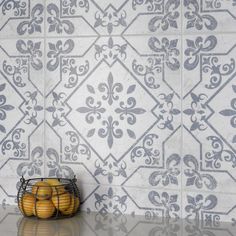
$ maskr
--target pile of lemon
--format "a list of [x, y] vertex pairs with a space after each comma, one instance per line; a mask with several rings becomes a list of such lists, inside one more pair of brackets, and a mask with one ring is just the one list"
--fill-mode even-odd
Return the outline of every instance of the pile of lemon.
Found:
[[40, 218], [45, 219], [52, 217], [56, 210], [60, 211], [62, 215], [70, 215], [76, 212], [78, 208], [80, 203], [79, 198], [70, 193], [66, 191], [65, 187], [61, 183], [61, 182], [56, 179], [46, 179], [48, 180], [38, 182], [33, 185], [31, 193], [25, 193], [20, 200], [19, 207], [22, 213], [27, 216], [36, 216]]

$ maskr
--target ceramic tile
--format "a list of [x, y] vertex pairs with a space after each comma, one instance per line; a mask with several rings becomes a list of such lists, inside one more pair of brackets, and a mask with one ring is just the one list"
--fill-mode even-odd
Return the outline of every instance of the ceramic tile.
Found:
[[179, 33], [181, 28], [180, 20], [181, 16], [180, 11], [181, 8], [180, 1], [136, 1], [138, 0], [131, 1], [127, 0], [117, 1], [112, 1], [107, 0], [103, 1], [92, 1], [88, 0], [78, 1], [67, 1], [61, 0], [59, 4], [55, 1], [47, 1], [47, 12], [48, 16], [47, 21], [48, 26], [47, 31], [48, 35], [56, 35], [60, 34], [69, 35], [89, 36], [94, 35], [118, 35], [123, 34], [127, 35], [133, 34], [137, 35], [144, 34], [153, 34], [165, 32], [175, 33]]
[[[150, 219], [168, 217], [176, 218], [190, 214], [191, 218], [205, 220], [214, 226], [220, 220], [235, 222], [234, 211], [236, 152], [235, 139], [235, 78], [236, 38], [235, 34], [236, 4], [235, 0], [187, 0], [183, 1], [163, 0], [122, 0], [118, 1], [104, 0], [48, 0], [34, 0], [6, 1], [0, 3], [0, 144], [0, 200], [3, 204], [14, 203], [19, 177], [23, 175], [28, 178], [41, 176], [58, 177], [71, 177], [76, 175], [82, 198], [83, 210], [99, 212], [97, 217], [104, 221], [108, 212], [120, 214], [141, 214]], [[196, 229], [205, 232], [194, 224], [175, 233], [189, 235]], [[128, 231], [138, 235], [139, 226]], [[155, 227], [152, 234], [160, 231]], [[204, 210], [211, 212], [206, 217]], [[228, 199], [227, 203], [222, 202], [224, 198]], [[213, 234], [219, 235], [214, 229]]]
[[7, 38], [12, 37], [16, 38], [25, 37], [44, 37], [44, 0], [22, 0], [20, 1], [2, 1], [0, 5], [0, 38]]
[[43, 40], [37, 39], [28, 40], [22, 39], [15, 40], [0, 40], [0, 65], [1, 63], [0, 76], [1, 107], [0, 142], [1, 155], [0, 162], [0, 174], [1, 178], [10, 177], [19, 177], [23, 175], [28, 177], [33, 176], [38, 176], [43, 175], [44, 168], [43, 159], [43, 124], [44, 114], [43, 89], [44, 85], [43, 68], [43, 61], [42, 57], [44, 44]]
[[[181, 137], [180, 124], [180, 57], [180, 37], [159, 37], [145, 36], [133, 37], [129, 36], [126, 40], [119, 37], [104, 37], [97, 40], [90, 38], [90, 42], [85, 38], [62, 39], [61, 42], [50, 39], [48, 51], [47, 76], [46, 86], [51, 89], [47, 90], [46, 103], [47, 137], [46, 146], [54, 145], [61, 163], [67, 166], [86, 183], [98, 183], [135, 186], [138, 180], [140, 186], [159, 185], [179, 188], [180, 182], [178, 178], [180, 170], [180, 146], [176, 144]], [[54, 50], [52, 45], [62, 45], [66, 49], [59, 50], [61, 54], [51, 52]], [[179, 85], [173, 87], [173, 81], [170, 81], [168, 75], [172, 75], [172, 77]], [[79, 42], [87, 47], [78, 48]], [[51, 78], [58, 79], [54, 82]], [[172, 168], [176, 169], [171, 173]], [[57, 72], [58, 77], [54, 77]]]
[[182, 218], [186, 218], [188, 220], [193, 220], [199, 222], [197, 223], [202, 223], [202, 226], [207, 227], [215, 227], [219, 226], [221, 222], [227, 221], [233, 224], [235, 223], [235, 216], [236, 202], [235, 197], [236, 195], [220, 193], [206, 192], [198, 193], [200, 192], [193, 192], [187, 191], [189, 192], [183, 192], [182, 198], [183, 209], [182, 214]]
[[219, 192], [227, 192], [236, 193], [235, 186], [235, 171], [236, 163], [234, 134], [235, 136], [234, 123], [234, 87], [236, 71], [235, 66], [235, 58], [236, 54], [235, 47], [236, 37], [232, 35], [207, 35], [203, 37], [199, 36], [185, 36], [184, 61], [184, 83], [183, 118], [184, 125], [183, 136], [183, 142], [189, 145], [184, 145], [184, 154], [183, 159], [184, 167], [183, 178], [185, 187]]
[[91, 15], [90, 10], [91, 12], [90, 5], [93, 3], [87, 3], [88, 5], [81, 6], [87, 1], [81, 1], [78, 6], [76, 2], [70, 1], [60, 1], [60, 3], [56, 0], [51, 0], [46, 2], [46, 33], [47, 37], [70, 36], [70, 37], [77, 36], [90, 36], [92, 35], [97, 36], [98, 34], [95, 28], [90, 22], [86, 20], [85, 15]]
[[147, 188], [135, 188], [115, 186], [110, 186], [100, 185], [88, 198], [84, 201], [82, 206], [82, 210], [89, 212], [91, 211], [99, 213], [101, 217], [109, 216], [109, 212], [110, 213], [118, 217], [125, 214], [134, 215], [145, 215], [148, 220], [155, 220], [162, 223], [164, 219], [167, 218], [179, 219], [181, 215], [181, 196], [180, 191], [170, 190], [165, 189]]
[[183, 0], [183, 28], [186, 33], [207, 32], [236, 32], [235, 26], [236, 20], [236, 2], [233, 0], [226, 1], [228, 0]]

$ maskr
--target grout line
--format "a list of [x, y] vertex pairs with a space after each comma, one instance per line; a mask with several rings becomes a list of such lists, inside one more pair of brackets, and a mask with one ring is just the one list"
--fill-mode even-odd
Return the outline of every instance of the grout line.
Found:
[[181, 80], [180, 82], [181, 86], [181, 93], [180, 97], [181, 107], [181, 134], [180, 143], [181, 141], [180, 148], [181, 164], [180, 168], [181, 174], [181, 191], [180, 195], [181, 199], [181, 218], [183, 218], [183, 147], [184, 143], [183, 136], [183, 83], [184, 85], [183, 80], [183, 18], [183, 4], [180, 4], [180, 21], [181, 27], [181, 58], [180, 56], [181, 64], [181, 74], [180, 72]]
[[[182, 32], [159, 32], [156, 34], [132, 34], [122, 35], [125, 37], [130, 37], [128, 36], [135, 37], [140, 37], [144, 36], [148, 37], [155, 36], [174, 36], [181, 35], [179, 36], [186, 35], [191, 35], [195, 36], [200, 34], [203, 35], [235, 35], [236, 33], [236, 31], [227, 31], [229, 32], [224, 31], [216, 32], [212, 31], [196, 32], [183, 32], [183, 29]], [[56, 35], [52, 36], [47, 36], [45, 30], [44, 35], [45, 36], [27, 36], [15, 37], [17, 36], [1, 37], [0, 35], [0, 40], [27, 39], [46, 39], [44, 38], [51, 39], [58, 39], [58, 36]], [[60, 38], [97, 38], [98, 36], [102, 38], [115, 37], [121, 37], [120, 34], [109, 34], [111, 35], [105, 34], [99, 35], [93, 34], [95, 35], [61, 35]], [[45, 27], [46, 23], [44, 20], [44, 25]], [[46, 17], [46, 13], [45, 11], [45, 15]], [[182, 25], [181, 23], [181, 27], [182, 29]]]
[[43, 1], [44, 7], [44, 54], [43, 59], [44, 57], [44, 68], [43, 85], [44, 89], [43, 93], [44, 111], [44, 115], [43, 120], [44, 118], [43, 127], [43, 144], [44, 156], [43, 154], [44, 170], [43, 177], [46, 177], [46, 144], [46, 127], [45, 123], [46, 115], [46, 101], [45, 97], [46, 87], [46, 68], [45, 70], [46, 64], [46, 0]]
[[[218, 35], [216, 36], [225, 35], [231, 35], [235, 36], [236, 34], [236, 32], [216, 32], [208, 31], [210, 32], [206, 32], [182, 33], [168, 33], [148, 34], [136, 34], [124, 35], [124, 37], [150, 37], [155, 36], [159, 37], [168, 36], [199, 36], [199, 34], [204, 35], [202, 36], [213, 35]], [[15, 37], [0, 37], [0, 41], [3, 40], [9, 40], [28, 39], [32, 40], [41, 39], [57, 39], [60, 37], [56, 36], [49, 36], [43, 35], [45, 36], [33, 36], [29, 37], [25, 36], [19, 37], [13, 36]], [[98, 37], [103, 38], [116, 37], [120, 37], [120, 35], [114, 35], [110, 34], [112, 35], [84, 35], [86, 36], [78, 35], [71, 35], [69, 36], [65, 35], [61, 35], [60, 39], [64, 39], [71, 38], [75, 39], [86, 38], [96, 38]], [[45, 21], [44, 24], [45, 26]]]

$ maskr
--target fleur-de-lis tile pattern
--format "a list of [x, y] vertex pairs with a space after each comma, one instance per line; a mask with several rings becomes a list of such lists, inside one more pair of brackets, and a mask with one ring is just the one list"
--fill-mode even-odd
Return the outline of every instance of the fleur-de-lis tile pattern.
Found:
[[236, 51], [236, 0], [117, 0], [5, 0], [0, 3], [0, 200], [14, 204], [20, 176], [31, 177], [45, 176], [54, 177], [68, 177], [76, 175], [82, 192], [82, 210], [95, 211], [104, 220], [109, 212], [122, 219], [124, 214], [145, 215], [146, 219], [167, 218], [183, 218], [200, 222], [200, 219], [208, 225], [216, 225], [221, 221], [229, 221], [235, 225], [236, 213]]

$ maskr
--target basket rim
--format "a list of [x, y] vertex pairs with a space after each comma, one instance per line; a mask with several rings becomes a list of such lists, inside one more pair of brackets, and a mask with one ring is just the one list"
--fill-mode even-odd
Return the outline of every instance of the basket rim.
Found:
[[37, 180], [41, 180], [43, 182], [47, 182], [43, 180], [54, 179], [61, 181], [59, 180], [65, 180], [69, 182], [67, 183], [62, 183], [58, 185], [42, 186], [37, 186], [40, 187], [57, 187], [69, 185], [76, 182], [76, 178], [75, 177], [73, 178], [67, 178], [51, 177], [41, 177], [26, 179], [25, 180], [23, 176], [20, 180], [22, 183], [26, 183], [29, 186], [35, 186], [35, 183], [31, 183], [31, 181]]

